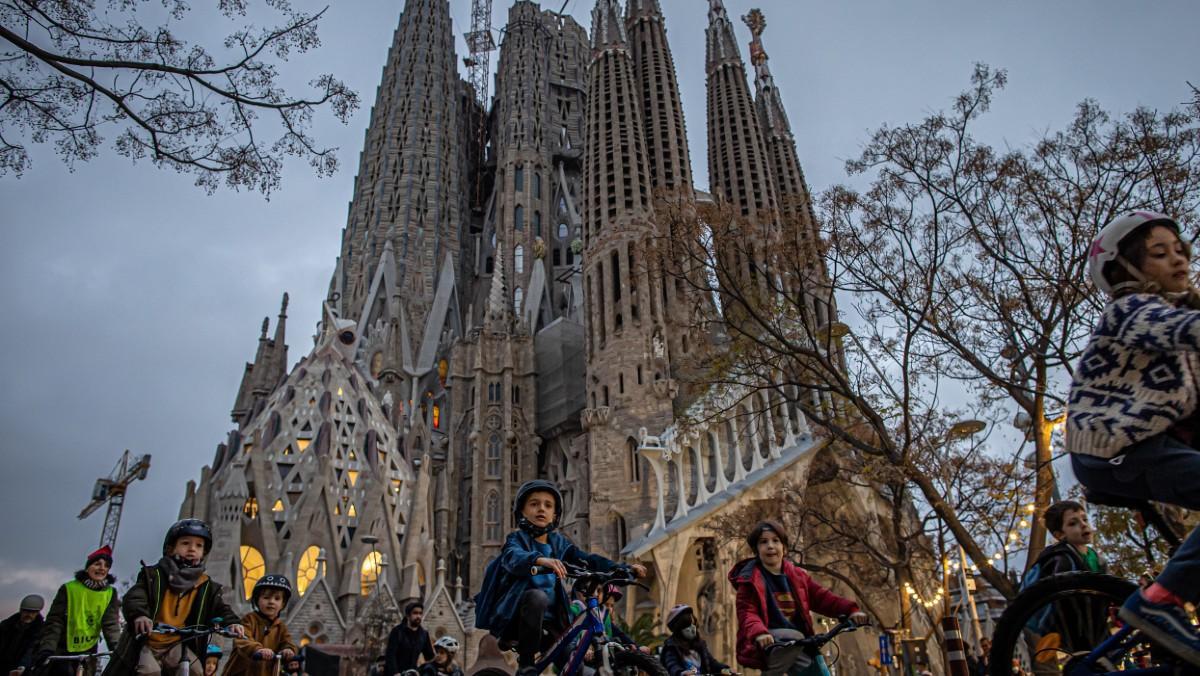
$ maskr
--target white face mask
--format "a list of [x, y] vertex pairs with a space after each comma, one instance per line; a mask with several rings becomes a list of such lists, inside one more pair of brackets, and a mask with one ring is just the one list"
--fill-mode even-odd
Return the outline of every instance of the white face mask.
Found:
[[682, 637], [690, 641], [696, 639], [698, 634], [697, 626], [693, 625], [690, 625], [680, 630], [680, 633]]

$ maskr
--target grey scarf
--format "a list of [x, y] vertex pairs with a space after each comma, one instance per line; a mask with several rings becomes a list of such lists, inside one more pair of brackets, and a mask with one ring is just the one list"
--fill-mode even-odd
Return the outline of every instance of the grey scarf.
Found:
[[181, 567], [173, 557], [165, 556], [157, 563], [167, 575], [167, 583], [169, 588], [177, 594], [184, 594], [195, 588], [205, 571], [203, 562], [196, 566]]

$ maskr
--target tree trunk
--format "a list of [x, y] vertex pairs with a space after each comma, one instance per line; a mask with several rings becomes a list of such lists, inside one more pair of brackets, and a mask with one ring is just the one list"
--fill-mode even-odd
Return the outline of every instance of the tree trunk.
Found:
[[[1054, 471], [1052, 466], [1051, 441], [1053, 426], [1046, 420], [1044, 414], [1034, 416], [1033, 428], [1034, 432], [1036, 466], [1035, 510], [1031, 517], [1030, 537], [1025, 565], [1026, 572], [1036, 562], [1037, 558], [1045, 546], [1046, 530], [1042, 515], [1051, 502], [1055, 483]], [[1040, 400], [1038, 404], [1040, 410]]]

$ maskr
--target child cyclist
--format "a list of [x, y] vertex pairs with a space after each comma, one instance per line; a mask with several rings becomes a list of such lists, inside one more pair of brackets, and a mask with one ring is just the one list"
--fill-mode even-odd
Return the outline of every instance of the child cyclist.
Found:
[[[1076, 370], [1070, 392], [1065, 442], [1077, 480], [1092, 492], [1163, 502], [1200, 510], [1200, 466], [1198, 402], [1200, 395], [1200, 296], [1190, 283], [1190, 247], [1181, 240], [1179, 223], [1162, 213], [1135, 211], [1121, 215], [1103, 227], [1090, 249], [1088, 265], [1093, 283], [1110, 297]], [[1200, 667], [1200, 634], [1190, 620], [1184, 604], [1200, 602], [1200, 530], [1193, 530], [1153, 584], [1133, 594], [1119, 611], [1120, 618], [1192, 664]]]
[[242, 626], [232, 623], [236, 615], [222, 597], [222, 587], [207, 576], [204, 569], [204, 560], [212, 545], [211, 529], [200, 519], [183, 519], [170, 527], [164, 539], [163, 556], [157, 564], [143, 567], [122, 601], [122, 610], [127, 624], [103, 676], [157, 676], [164, 670], [176, 669], [183, 658], [189, 660], [191, 676], [203, 676], [203, 659], [206, 653], [206, 643], [203, 638], [182, 642], [171, 634], [152, 633], [153, 626], [160, 623], [177, 627], [201, 625], [212, 626], [217, 620], [227, 624], [229, 630], [239, 637], [245, 634]]
[[827, 616], [836, 617], [846, 615], [857, 625], [869, 624], [869, 619], [852, 600], [843, 598], [820, 586], [800, 568], [786, 559], [788, 539], [779, 523], [771, 520], [759, 522], [745, 539], [754, 555], [735, 564], [727, 576], [736, 591], [736, 608], [738, 619], [736, 656], [740, 665], [761, 670], [767, 676], [775, 676], [786, 673], [790, 676], [826, 674], [822, 660], [810, 660], [802, 646], [772, 647], [778, 641], [788, 641], [815, 634], [809, 608]]
[[245, 637], [235, 640], [232, 655], [225, 668], [222, 676], [270, 676], [273, 672], [271, 661], [278, 655], [285, 664], [291, 663], [298, 651], [281, 616], [292, 595], [292, 587], [289, 580], [283, 575], [265, 575], [256, 582], [252, 590], [251, 602], [253, 610], [242, 618], [241, 622], [245, 629]]
[[[562, 511], [562, 496], [554, 482], [535, 480], [521, 484], [514, 501], [514, 514], [519, 529], [509, 534], [500, 556], [487, 565], [481, 590], [476, 597], [476, 626], [487, 630], [502, 641], [517, 642], [519, 673], [532, 673], [538, 652], [547, 648], [555, 636], [567, 628], [569, 600], [563, 587], [555, 578], [567, 578], [564, 562], [604, 571], [614, 569], [618, 564], [601, 556], [582, 551], [556, 530]], [[630, 567], [639, 578], [646, 575], [645, 567], [634, 565]], [[532, 574], [535, 566], [547, 569], [550, 573]], [[543, 627], [551, 630], [548, 636], [543, 635]]]
[[463, 676], [462, 670], [455, 662], [455, 657], [459, 649], [459, 642], [451, 636], [441, 636], [434, 644], [435, 654], [433, 660], [423, 663], [418, 670], [419, 676]]
[[[75, 664], [66, 661], [49, 663], [44, 661], [51, 655], [71, 655], [94, 654], [102, 637], [111, 651], [118, 643], [120, 632], [119, 610], [120, 602], [113, 585], [116, 580], [109, 572], [113, 562], [111, 547], [105, 545], [87, 556], [85, 567], [75, 573], [74, 578], [59, 587], [47, 613], [38, 648], [37, 664], [47, 664], [47, 670], [43, 673], [49, 676], [70, 676], [75, 673]], [[85, 672], [91, 674], [94, 670], [94, 664], [85, 663]]]

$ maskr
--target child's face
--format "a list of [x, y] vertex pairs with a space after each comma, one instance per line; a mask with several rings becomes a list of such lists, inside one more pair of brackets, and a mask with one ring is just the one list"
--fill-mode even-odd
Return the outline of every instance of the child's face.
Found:
[[437, 648], [435, 651], [435, 662], [440, 666], [444, 666], [450, 663], [453, 657], [445, 650], [441, 648]]
[[171, 554], [195, 564], [203, 560], [205, 552], [205, 542], [200, 536], [185, 535], [178, 538], [175, 543]]
[[280, 589], [265, 589], [260, 594], [258, 600], [258, 610], [265, 616], [271, 619], [276, 619], [284, 606], [284, 592]]
[[554, 494], [547, 492], [538, 491], [530, 494], [526, 499], [522, 509], [522, 514], [529, 522], [538, 527], [545, 527], [554, 521], [556, 508]]
[[106, 559], [100, 558], [87, 566], [86, 571], [87, 576], [92, 580], [98, 582], [105, 580], [109, 572], [109, 565]]
[[205, 659], [204, 670], [205, 676], [213, 676], [217, 669], [219, 662], [219, 658], [211, 657]]
[[1156, 226], [1151, 229], [1145, 240], [1145, 256], [1139, 268], [1148, 281], [1156, 284], [1165, 292], [1185, 292], [1189, 286], [1189, 260], [1184, 247], [1174, 230], [1165, 226]]
[[1069, 510], [1063, 516], [1063, 523], [1062, 530], [1052, 533], [1056, 538], [1078, 548], [1084, 548], [1092, 543], [1093, 531], [1087, 520], [1086, 512], [1079, 510]]
[[765, 530], [759, 538], [757, 545], [757, 553], [758, 557], [763, 564], [773, 568], [781, 565], [784, 553], [783, 543], [777, 534], [771, 530]]

